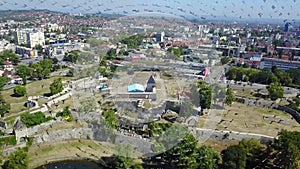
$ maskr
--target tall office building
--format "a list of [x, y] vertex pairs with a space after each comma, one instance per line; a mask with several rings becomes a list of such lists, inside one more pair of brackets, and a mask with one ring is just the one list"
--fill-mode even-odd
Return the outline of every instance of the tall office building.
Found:
[[156, 34], [156, 41], [159, 42], [164, 42], [164, 39], [165, 33], [163, 32]]

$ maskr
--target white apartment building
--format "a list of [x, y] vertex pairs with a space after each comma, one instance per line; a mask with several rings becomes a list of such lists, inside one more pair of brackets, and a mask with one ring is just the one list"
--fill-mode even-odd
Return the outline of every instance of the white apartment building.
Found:
[[39, 44], [40, 45], [45, 45], [45, 40], [44, 33], [42, 31], [33, 29], [23, 29], [16, 31], [15, 37], [16, 39], [16, 43], [19, 45], [28, 45], [28, 47], [32, 48]]

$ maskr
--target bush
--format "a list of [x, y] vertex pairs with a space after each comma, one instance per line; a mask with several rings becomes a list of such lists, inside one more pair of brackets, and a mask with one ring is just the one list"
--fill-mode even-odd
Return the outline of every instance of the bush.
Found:
[[32, 127], [49, 121], [53, 119], [52, 117], [45, 117], [45, 114], [41, 112], [39, 112], [31, 114], [28, 112], [22, 115], [21, 116], [21, 120], [26, 126], [27, 127]]
[[20, 97], [25, 96], [27, 92], [25, 87], [20, 85], [19, 85], [15, 87], [13, 91], [14, 91], [14, 95], [18, 97]]
[[8, 137], [4, 137], [0, 138], [0, 147], [1, 147], [5, 145], [16, 145], [17, 141], [16, 143], [16, 137], [14, 136], [10, 136]]
[[65, 107], [67, 108], [64, 108], [64, 110], [60, 112], [59, 111], [56, 115], [56, 117], [61, 117], [65, 118], [65, 120], [69, 122], [73, 120], [71, 116], [71, 111], [70, 113], [69, 107]]
[[102, 115], [106, 121], [107, 123], [110, 127], [115, 129], [116, 128], [119, 126], [118, 118], [113, 109], [108, 109], [110, 110], [103, 111]]

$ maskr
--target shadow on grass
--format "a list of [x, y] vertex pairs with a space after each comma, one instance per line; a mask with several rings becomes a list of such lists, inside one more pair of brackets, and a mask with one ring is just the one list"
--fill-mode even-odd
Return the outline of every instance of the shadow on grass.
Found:
[[14, 93], [14, 94], [9, 95], [12, 97], [21, 98], [25, 96], [21, 96]]
[[50, 93], [46, 93], [42, 96], [49, 97], [53, 95]]

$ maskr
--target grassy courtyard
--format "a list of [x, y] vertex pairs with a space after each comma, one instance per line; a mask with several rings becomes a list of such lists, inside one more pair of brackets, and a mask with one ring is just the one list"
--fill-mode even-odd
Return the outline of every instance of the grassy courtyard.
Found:
[[[248, 106], [240, 103], [235, 103], [231, 106], [226, 106], [225, 110], [221, 111], [212, 111], [215, 115], [216, 119], [211, 119], [211, 121], [218, 119], [218, 123], [215, 127], [219, 130], [229, 130], [233, 131], [254, 133], [267, 135], [272, 136], [277, 136], [278, 132], [283, 129], [291, 131], [300, 131], [300, 126], [292, 117], [292, 116], [284, 112], [277, 110], [252, 106]], [[207, 115], [205, 115], [200, 117], [200, 126], [203, 126], [204, 122], [209, 123], [207, 120]], [[282, 120], [282, 123], [274, 122], [264, 119], [264, 117], [276, 118], [277, 119]]]

